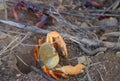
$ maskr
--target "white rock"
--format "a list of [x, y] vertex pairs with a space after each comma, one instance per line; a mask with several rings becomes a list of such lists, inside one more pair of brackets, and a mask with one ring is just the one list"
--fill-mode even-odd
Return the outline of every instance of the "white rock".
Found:
[[7, 37], [8, 36], [4, 33], [0, 32], [0, 39], [3, 39]]
[[119, 58], [120, 56], [120, 52], [119, 50], [116, 54]]

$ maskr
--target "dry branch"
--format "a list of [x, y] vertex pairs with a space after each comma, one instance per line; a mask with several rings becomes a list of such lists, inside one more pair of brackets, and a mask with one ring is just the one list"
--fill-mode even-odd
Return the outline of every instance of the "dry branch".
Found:
[[23, 24], [11, 21], [1, 20], [0, 21], [1, 23], [11, 25], [12, 27], [16, 27], [22, 29], [28, 30], [31, 31], [42, 34], [46, 34], [50, 31], [44, 30], [43, 30], [34, 26], [30, 26], [26, 24]]
[[97, 48], [93, 50], [89, 50], [85, 48], [82, 44], [75, 40], [71, 39], [73, 41], [77, 43], [77, 45], [78, 43], [80, 47], [87, 55], [91, 56], [95, 55], [99, 52], [104, 51], [106, 51], [106, 48], [104, 47]]
[[97, 41], [83, 38], [81, 41], [82, 44], [85, 44], [89, 46], [102, 47], [106, 47], [107, 49], [114, 48], [117, 50], [120, 50], [120, 43], [116, 43], [103, 41]]

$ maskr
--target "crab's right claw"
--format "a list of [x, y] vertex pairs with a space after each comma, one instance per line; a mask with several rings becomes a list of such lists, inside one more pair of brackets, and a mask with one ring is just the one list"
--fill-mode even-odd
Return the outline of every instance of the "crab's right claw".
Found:
[[58, 40], [57, 45], [58, 43], [58, 48], [59, 46], [63, 54], [66, 58], [68, 58], [68, 54], [66, 44], [64, 40], [58, 32], [58, 38], [55, 38]]
[[[59, 47], [63, 54], [67, 59], [68, 55], [66, 44], [65, 42], [59, 33], [55, 31], [53, 31], [47, 34], [47, 40], [46, 41], [52, 44], [54, 43], [57, 44], [57, 48], [58, 47]], [[53, 41], [54, 39], [54, 42]], [[56, 46], [55, 46], [55, 47], [56, 47]]]

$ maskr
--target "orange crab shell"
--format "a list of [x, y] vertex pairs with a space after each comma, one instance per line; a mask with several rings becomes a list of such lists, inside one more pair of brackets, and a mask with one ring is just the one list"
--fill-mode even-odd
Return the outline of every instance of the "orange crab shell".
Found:
[[39, 55], [42, 59], [45, 65], [49, 68], [54, 68], [59, 62], [59, 56], [56, 52], [54, 47], [52, 46], [54, 45], [50, 45], [52, 44], [45, 42], [47, 43], [44, 43], [40, 46], [39, 51]]

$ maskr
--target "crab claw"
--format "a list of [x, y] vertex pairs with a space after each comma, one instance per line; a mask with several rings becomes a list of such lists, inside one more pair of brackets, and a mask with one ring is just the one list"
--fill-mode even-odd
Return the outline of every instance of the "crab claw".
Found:
[[83, 69], [86, 67], [82, 64], [78, 64], [75, 66], [71, 66], [71, 65], [60, 67], [62, 68], [56, 68], [56, 70], [59, 70], [66, 74], [71, 75], [75, 75], [81, 73], [85, 72], [84, 71]]
[[45, 40], [49, 43], [53, 44], [53, 43], [57, 44], [58, 48], [59, 46], [64, 56], [67, 58], [68, 56], [66, 44], [61, 36], [58, 32], [54, 31], [51, 32], [47, 34], [47, 39]]

